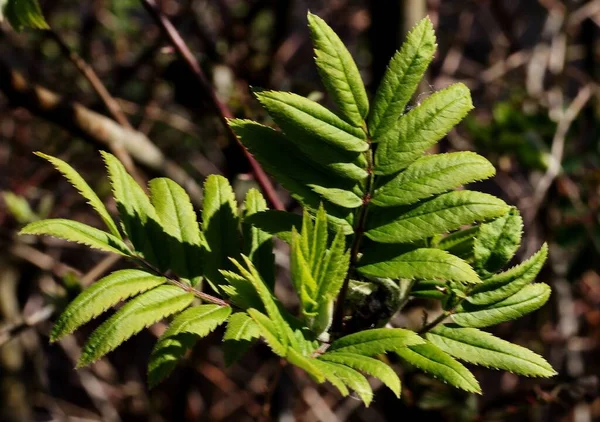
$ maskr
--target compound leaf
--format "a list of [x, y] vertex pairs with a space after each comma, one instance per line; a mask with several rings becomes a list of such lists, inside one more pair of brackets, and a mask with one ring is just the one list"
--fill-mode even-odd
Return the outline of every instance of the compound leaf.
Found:
[[391, 60], [376, 93], [371, 111], [368, 117], [368, 123], [369, 131], [375, 143], [394, 126], [399, 116], [403, 114], [406, 105], [415, 91], [435, 53], [436, 41], [432, 23], [428, 17], [418, 23], [408, 34], [401, 48]]
[[474, 152], [457, 152], [455, 153], [430, 155], [419, 159], [413, 163], [405, 170], [375, 191], [372, 204], [382, 207], [387, 207], [412, 204], [424, 199], [447, 191], [464, 184], [488, 178], [495, 174], [495, 169], [489, 161]]
[[480, 226], [478, 236], [475, 238], [473, 251], [474, 255], [474, 267], [483, 275], [488, 275], [496, 272], [504, 267], [514, 256], [520, 245], [523, 225], [523, 221], [516, 208], [512, 208], [507, 214]]
[[162, 227], [167, 235], [168, 246], [170, 261], [170, 269], [182, 277], [192, 279], [201, 275], [200, 263], [202, 259], [201, 238], [200, 230], [195, 211], [188, 195], [183, 188], [173, 181], [167, 178], [157, 178], [148, 182], [151, 194], [151, 202], [155, 209]]
[[399, 119], [392, 128], [379, 138], [378, 146], [375, 155], [375, 173], [385, 175], [394, 174], [407, 166], [422, 155], [424, 151], [433, 145], [450, 131], [452, 127], [462, 120], [469, 111], [473, 108], [469, 89], [461, 83], [457, 83], [443, 90], [436, 92]]
[[124, 242], [120, 239], [108, 233], [82, 223], [65, 219], [47, 219], [33, 222], [24, 227], [20, 232], [21, 235], [27, 234], [34, 235], [46, 235], [77, 243], [84, 244], [93, 248], [126, 256], [131, 256], [132, 253]]
[[320, 356], [319, 359], [344, 365], [372, 376], [378, 378], [398, 397], [400, 396], [401, 386], [400, 380], [397, 375], [390, 366], [376, 359], [358, 354], [350, 353], [337, 352], [335, 353], [326, 353]]
[[216, 285], [222, 285], [225, 281], [219, 270], [232, 268], [228, 258], [238, 256], [240, 251], [240, 237], [238, 211], [234, 193], [227, 179], [218, 175], [209, 175], [204, 184], [204, 198], [202, 216], [202, 229], [208, 250], [204, 262], [204, 272], [207, 279]]
[[366, 236], [377, 242], [384, 243], [406, 243], [451, 231], [473, 222], [488, 220], [505, 214], [509, 209], [508, 205], [503, 201], [491, 195], [478, 192], [464, 190], [448, 192], [428, 201], [409, 207], [390, 208], [377, 210], [369, 220]]
[[166, 278], [153, 275], [140, 270], [128, 269], [116, 271], [97, 281], [77, 296], [67, 307], [55, 323], [50, 336], [50, 341], [54, 342], [66, 335], [71, 333], [84, 324], [120, 302], [138, 294], [156, 287], [166, 282]]
[[477, 380], [469, 370], [456, 360], [433, 344], [429, 343], [406, 347], [397, 352], [400, 358], [420, 369], [453, 386], [464, 390], [468, 392], [481, 394], [481, 389]]
[[491, 334], [474, 328], [451, 328], [444, 326], [438, 326], [426, 335], [427, 339], [444, 351], [457, 358], [470, 363], [496, 369], [500, 369], [526, 376], [539, 377], [549, 377], [557, 374], [549, 363], [539, 355], [525, 348], [495, 337]]
[[399, 328], [380, 328], [362, 331], [345, 336], [332, 343], [328, 350], [328, 353], [340, 352], [345, 353], [352, 353], [367, 356], [373, 356], [389, 352], [394, 352], [401, 348], [422, 343], [424, 342], [418, 335], [411, 331]]
[[367, 249], [359, 263], [358, 271], [365, 275], [379, 277], [388, 277], [396, 279], [435, 279], [468, 283], [480, 283], [479, 278], [468, 263], [443, 250], [428, 248], [420, 248], [394, 256], [394, 248], [371, 247]]
[[551, 293], [551, 289], [547, 284], [541, 283], [535, 283], [537, 284], [527, 285], [518, 292], [499, 302], [489, 305], [473, 305], [466, 303], [457, 309], [457, 313], [452, 315], [452, 320], [457, 324], [464, 327], [486, 327], [519, 318], [538, 309], [545, 304]]
[[116, 237], [121, 239], [121, 235], [115, 223], [103, 203], [87, 183], [76, 170], [64, 161], [58, 158], [38, 152], [35, 153], [35, 154], [49, 161], [58, 171], [64, 175], [67, 179], [87, 201], [99, 215], [111, 233]]
[[275, 284], [273, 244], [272, 235], [268, 232], [262, 230], [258, 227], [249, 224], [247, 218], [263, 211], [267, 210], [266, 200], [258, 190], [251, 188], [246, 195], [244, 217], [242, 222], [243, 238], [243, 253], [248, 256], [271, 290]]
[[341, 114], [347, 122], [357, 127], [362, 127], [369, 111], [369, 102], [359, 71], [352, 57], [339, 37], [327, 24], [324, 20], [314, 14], [308, 13], [308, 21], [316, 56], [316, 64], [323, 82], [334, 101], [340, 110]]
[[501, 301], [518, 292], [535, 279], [543, 266], [547, 257], [548, 249], [547, 244], [543, 244], [540, 250], [528, 260], [516, 266], [505, 272], [494, 275], [487, 279], [473, 290], [467, 300], [474, 305], [489, 305]]
[[326, 367], [342, 382], [355, 391], [368, 408], [373, 398], [373, 393], [369, 383], [365, 377], [357, 371], [347, 366], [329, 361], [325, 361], [321, 360], [319, 367]]
[[97, 360], [107, 353], [113, 350], [128, 339], [145, 328], [168, 316], [179, 312], [189, 306], [193, 300], [193, 295], [176, 286], [168, 285], [161, 285], [131, 300], [93, 332], [84, 347], [76, 367], [83, 367]]
[[148, 369], [148, 381], [151, 386], [155, 386], [173, 371], [179, 360], [188, 349], [192, 347], [196, 340], [206, 336], [229, 317], [232, 309], [228, 306], [221, 306], [213, 304], [208, 304], [189, 308], [178, 315], [172, 322], [156, 344], [151, 354]]
[[273, 321], [269, 319], [269, 317], [255, 309], [252, 308], [247, 310], [248, 313], [253, 319], [259, 328], [261, 335], [274, 353], [282, 357], [286, 356], [288, 352], [287, 338], [283, 336], [281, 332]]

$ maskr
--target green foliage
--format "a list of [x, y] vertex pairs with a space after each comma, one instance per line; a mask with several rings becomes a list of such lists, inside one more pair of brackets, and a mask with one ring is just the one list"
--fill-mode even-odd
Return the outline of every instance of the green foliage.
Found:
[[[521, 244], [522, 221], [517, 210], [492, 195], [455, 188], [494, 176], [495, 169], [484, 157], [468, 152], [426, 155], [426, 150], [448, 133], [472, 108], [469, 90], [460, 83], [439, 91], [408, 111], [404, 111], [436, 49], [431, 21], [424, 19], [412, 30], [400, 51], [394, 56], [371, 105], [356, 65], [338, 36], [318, 16], [308, 16], [319, 72], [337, 113], [311, 100], [288, 92], [256, 91], [256, 96], [281, 131], [247, 120], [229, 120], [230, 127], [252, 154], [304, 207], [303, 215], [270, 210], [259, 191], [250, 189], [240, 210], [228, 180], [212, 174], [204, 184], [204, 207], [197, 213], [184, 190], [172, 180], [161, 178], [149, 181], [150, 198], [112, 155], [103, 152], [124, 237], [97, 196], [76, 171], [57, 158], [41, 155], [59, 169], [100, 215], [109, 232], [66, 220], [54, 219], [32, 222], [23, 229], [22, 234], [46, 234], [126, 256], [142, 269], [116, 271], [82, 292], [66, 309], [56, 323], [50, 340], [57, 340], [121, 301], [126, 303], [90, 336], [78, 365], [86, 365], [102, 357], [148, 325], [171, 316], [173, 320], [152, 351], [147, 377], [152, 387], [170, 373], [196, 341], [226, 323], [223, 348], [227, 365], [235, 361], [255, 342], [262, 339], [276, 355], [307, 372], [317, 383], [328, 381], [346, 396], [353, 389], [367, 406], [374, 396], [366, 375], [378, 378], [398, 396], [402, 385], [392, 366], [379, 358], [391, 352], [409, 364], [467, 392], [480, 393], [480, 386], [470, 371], [455, 359], [530, 376], [551, 376], [555, 372], [541, 356], [477, 329], [518, 318], [541, 307], [548, 299], [551, 290], [545, 283], [533, 283], [548, 256], [546, 244], [530, 259], [503, 272]], [[390, 318], [415, 296], [438, 300], [443, 314], [417, 331], [389, 327]], [[300, 302], [295, 316], [276, 298], [273, 235], [290, 244], [290, 279]], [[192, 306], [194, 298], [207, 303]]]
[[5, 17], [13, 28], [18, 31], [20, 31], [25, 28], [42, 29], [49, 29], [49, 26], [45, 20], [39, 4], [37, 0], [0, 0], [0, 22], [2, 22]]

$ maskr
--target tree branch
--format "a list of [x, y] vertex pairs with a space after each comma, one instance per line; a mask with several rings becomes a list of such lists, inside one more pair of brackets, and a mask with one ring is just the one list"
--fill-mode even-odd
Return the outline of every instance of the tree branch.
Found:
[[275, 209], [280, 210], [286, 209], [278, 196], [270, 180], [260, 165], [242, 144], [229, 126], [227, 120], [234, 117], [227, 105], [219, 100], [200, 66], [180, 34], [170, 21], [162, 12], [159, 8], [155, 0], [141, 0], [143, 5], [167, 37], [175, 49], [195, 76], [204, 90], [210, 100], [214, 110], [231, 140], [239, 144], [242, 148], [252, 168], [254, 176], [264, 192], [268, 200]]

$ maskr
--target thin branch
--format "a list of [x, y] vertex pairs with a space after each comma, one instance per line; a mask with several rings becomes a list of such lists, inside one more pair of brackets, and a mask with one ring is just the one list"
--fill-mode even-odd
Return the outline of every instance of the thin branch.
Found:
[[[108, 111], [117, 122], [126, 129], [133, 130], [133, 128], [125, 115], [118, 102], [113, 98], [92, 67], [81, 58], [75, 51], [71, 49], [56, 31], [51, 29], [47, 31], [50, 36], [58, 45], [61, 51], [74, 65], [79, 71], [88, 81], [103, 103]], [[132, 176], [141, 183], [142, 181], [136, 169], [133, 161], [127, 150], [120, 143], [112, 143], [112, 150]]]
[[552, 141], [550, 162], [547, 171], [538, 183], [533, 195], [532, 205], [532, 209], [528, 215], [528, 219], [530, 222], [534, 220], [538, 213], [541, 205], [545, 198], [550, 187], [560, 172], [566, 138], [567, 133], [572, 124], [591, 97], [592, 93], [592, 89], [589, 84], [580, 89], [577, 95], [564, 112], [559, 122], [554, 136]]
[[215, 112], [231, 140], [239, 144], [242, 148], [252, 168], [254, 176], [264, 192], [268, 200], [276, 210], [285, 210], [284, 205], [278, 196], [270, 180], [260, 165], [242, 144], [229, 126], [227, 120], [234, 117], [226, 104], [220, 101], [205, 75], [202, 69], [178, 31], [170, 21], [159, 8], [155, 0], [141, 0], [143, 5], [167, 37], [175, 49], [185, 62], [200, 83], [211, 102]]

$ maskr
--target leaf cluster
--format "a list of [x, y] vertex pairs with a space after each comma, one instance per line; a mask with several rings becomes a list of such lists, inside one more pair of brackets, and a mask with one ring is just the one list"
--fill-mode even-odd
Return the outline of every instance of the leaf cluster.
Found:
[[[94, 362], [145, 327], [167, 317], [172, 322], [156, 344], [149, 362], [149, 384], [154, 385], [167, 376], [195, 342], [225, 324], [223, 348], [227, 364], [235, 361], [259, 338], [277, 355], [306, 371], [317, 382], [329, 381], [345, 396], [353, 389], [368, 406], [373, 394], [365, 375], [377, 377], [399, 397], [401, 381], [384, 355], [388, 354], [468, 392], [481, 392], [477, 380], [460, 361], [529, 376], [549, 377], [555, 372], [541, 356], [479, 329], [518, 318], [539, 308], [549, 299], [550, 286], [533, 282], [547, 258], [546, 244], [528, 260], [506, 270], [520, 246], [523, 222], [517, 210], [491, 195], [460, 187], [495, 175], [494, 167], [483, 157], [471, 152], [425, 155], [427, 151], [472, 109], [469, 89], [458, 83], [435, 93], [410, 110], [406, 108], [435, 52], [436, 44], [431, 22], [425, 18], [410, 32], [400, 51], [395, 54], [373, 99], [370, 103], [357, 67], [341, 40], [321, 18], [308, 14], [319, 74], [336, 108], [334, 112], [311, 100], [288, 92], [256, 91], [256, 96], [280, 130], [248, 120], [230, 119], [229, 124], [249, 152], [304, 206], [303, 215], [270, 210], [258, 190], [250, 190], [240, 208], [226, 178], [211, 175], [206, 179], [200, 222], [185, 190], [168, 178], [151, 179], [146, 193], [111, 154], [103, 153], [119, 215], [117, 224], [94, 192], [74, 169], [59, 159], [41, 154], [63, 173], [99, 215], [106, 227], [105, 231], [73, 221], [57, 219], [36, 221], [26, 226], [21, 233], [50, 235], [125, 256], [140, 268], [117, 271], [94, 283], [68, 306], [56, 323], [50, 340], [58, 340], [117, 304], [126, 302], [88, 338], [78, 366]], [[299, 301], [299, 313], [293, 314], [276, 298], [273, 236], [290, 244], [290, 277]], [[412, 297], [439, 300], [443, 313], [417, 330], [390, 327], [388, 322]]]

